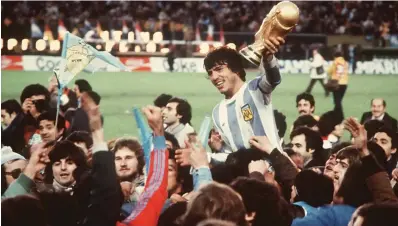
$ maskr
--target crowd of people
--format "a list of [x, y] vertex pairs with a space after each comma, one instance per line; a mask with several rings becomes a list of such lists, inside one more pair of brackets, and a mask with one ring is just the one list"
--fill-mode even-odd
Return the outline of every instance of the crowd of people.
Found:
[[[57, 77], [52, 76], [47, 87], [39, 84], [29, 84], [22, 90], [19, 102], [14, 99], [3, 101], [1, 107], [2, 126], [1, 141], [2, 223], [9, 226], [32, 225], [42, 226], [101, 225], [181, 225], [185, 226], [202, 225], [272, 226], [325, 225], [396, 226], [398, 207], [398, 167], [397, 163], [398, 133], [397, 121], [387, 113], [387, 104], [383, 99], [375, 97], [370, 104], [370, 112], [365, 112], [360, 121], [344, 116], [342, 101], [348, 85], [348, 71], [344, 59], [338, 55], [328, 71], [331, 75], [326, 87], [333, 93], [335, 108], [317, 116], [315, 98], [307, 91], [296, 96], [297, 118], [291, 127], [286, 124], [286, 116], [272, 107], [271, 93], [281, 82], [277, 60], [274, 55], [284, 39], [267, 39], [266, 50], [260, 64], [261, 75], [246, 83], [246, 74], [238, 51], [225, 47], [215, 49], [206, 56], [204, 63], [210, 81], [225, 98], [215, 107], [212, 115], [214, 128], [209, 131], [207, 144], [203, 144], [195, 129], [191, 126], [192, 108], [187, 100], [168, 94], [160, 94], [153, 103], [142, 110], [152, 131], [151, 144], [134, 137], [122, 137], [107, 142], [104, 138], [104, 119], [100, 110], [101, 95], [84, 79], [75, 80], [73, 89], [65, 88], [59, 92]], [[353, 138], [345, 141], [342, 135], [345, 128]], [[60, 106], [58, 116], [56, 108], [59, 101]], [[322, 73], [315, 64], [316, 73]], [[284, 140], [287, 131], [290, 139]]]
[[[131, 30], [135, 29], [135, 22], [140, 23], [142, 31], [162, 31], [166, 40], [184, 40], [196, 39], [194, 33], [197, 25], [204, 39], [210, 25], [214, 27], [214, 31], [219, 31], [222, 25], [224, 31], [243, 32], [257, 32], [265, 16], [276, 2], [261, 1], [221, 2], [208, 2], [204, 1], [196, 2], [178, 2], [148, 1], [144, 2], [127, 1], [81, 2], [77, 1], [71, 2], [32, 2], [26, 1], [24, 2], [2, 2], [2, 29], [10, 28], [9, 35], [30, 37], [30, 27], [32, 22], [36, 22], [43, 32], [46, 23], [52, 31], [55, 37], [58, 35], [57, 28], [61, 19], [69, 31], [77, 31], [82, 38], [90, 30], [95, 29], [98, 24], [105, 30], [121, 30], [124, 24]], [[391, 34], [398, 34], [398, 4], [394, 2], [381, 1], [369, 2], [365, 1], [349, 2], [334, 1], [330, 2], [307, 2], [297, 1], [296, 3], [300, 9], [300, 19], [298, 25], [293, 32], [302, 33], [335, 34], [363, 35], [370, 39], [374, 39], [388, 41]], [[28, 28], [26, 29], [14, 29], [16, 28]]]

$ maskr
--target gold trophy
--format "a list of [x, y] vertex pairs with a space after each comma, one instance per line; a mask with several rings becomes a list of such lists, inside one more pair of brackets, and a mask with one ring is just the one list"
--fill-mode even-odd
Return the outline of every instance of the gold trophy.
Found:
[[255, 35], [255, 42], [252, 44], [240, 50], [240, 54], [246, 59], [254, 65], [259, 66], [265, 49], [264, 40], [270, 37], [284, 37], [296, 26], [299, 19], [299, 9], [295, 3], [288, 1], [282, 1], [273, 7], [266, 17], [263, 21], [261, 27]]

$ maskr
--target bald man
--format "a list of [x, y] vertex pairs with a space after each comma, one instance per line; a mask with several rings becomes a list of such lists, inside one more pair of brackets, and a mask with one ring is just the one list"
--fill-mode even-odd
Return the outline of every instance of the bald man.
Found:
[[394, 131], [398, 132], [398, 129], [397, 120], [389, 115], [386, 111], [386, 103], [384, 99], [380, 98], [376, 98], [371, 100], [371, 110], [372, 111], [363, 113], [361, 120], [361, 124], [365, 124], [368, 121], [372, 120], [376, 120], [383, 121], [386, 125], [391, 127]]

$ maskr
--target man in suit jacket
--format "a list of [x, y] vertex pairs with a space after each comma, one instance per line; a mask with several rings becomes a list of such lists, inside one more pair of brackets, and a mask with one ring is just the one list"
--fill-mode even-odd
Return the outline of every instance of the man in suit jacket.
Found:
[[386, 101], [380, 98], [376, 98], [371, 100], [371, 110], [372, 111], [363, 113], [361, 120], [361, 124], [365, 124], [367, 121], [374, 120], [378, 120], [383, 121], [386, 125], [391, 127], [394, 131], [398, 132], [398, 125], [397, 120], [389, 115], [386, 111]]

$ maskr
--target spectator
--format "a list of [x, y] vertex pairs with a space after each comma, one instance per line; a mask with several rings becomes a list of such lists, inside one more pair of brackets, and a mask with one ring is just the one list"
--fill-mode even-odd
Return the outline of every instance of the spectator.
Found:
[[304, 168], [307, 168], [315, 166], [321, 166], [325, 165], [326, 159], [325, 154], [326, 156], [326, 150], [325, 152], [322, 146], [323, 144], [322, 139], [319, 133], [308, 128], [304, 127], [300, 127], [292, 132], [290, 136], [292, 148], [295, 152], [299, 153], [303, 156], [304, 160]]
[[2, 129], [6, 129], [13, 121], [17, 116], [17, 115], [21, 113], [22, 111], [20, 104], [14, 99], [10, 99], [12, 100], [7, 100], [1, 103], [1, 117], [3, 126]]
[[189, 103], [185, 100], [178, 98], [174, 97], [169, 100], [166, 107], [163, 111], [164, 122], [166, 125], [166, 132], [168, 132], [175, 136], [179, 143], [179, 147], [185, 147], [185, 141], [188, 140], [188, 134], [194, 132], [193, 128], [189, 125], [192, 117], [191, 107]]
[[361, 118], [361, 124], [365, 124], [367, 122], [371, 120], [378, 120], [383, 122], [388, 126], [390, 126], [393, 130], [398, 131], [398, 129], [397, 120], [389, 115], [386, 111], [386, 101], [380, 98], [376, 98], [371, 100], [371, 111], [369, 112], [364, 112]]

